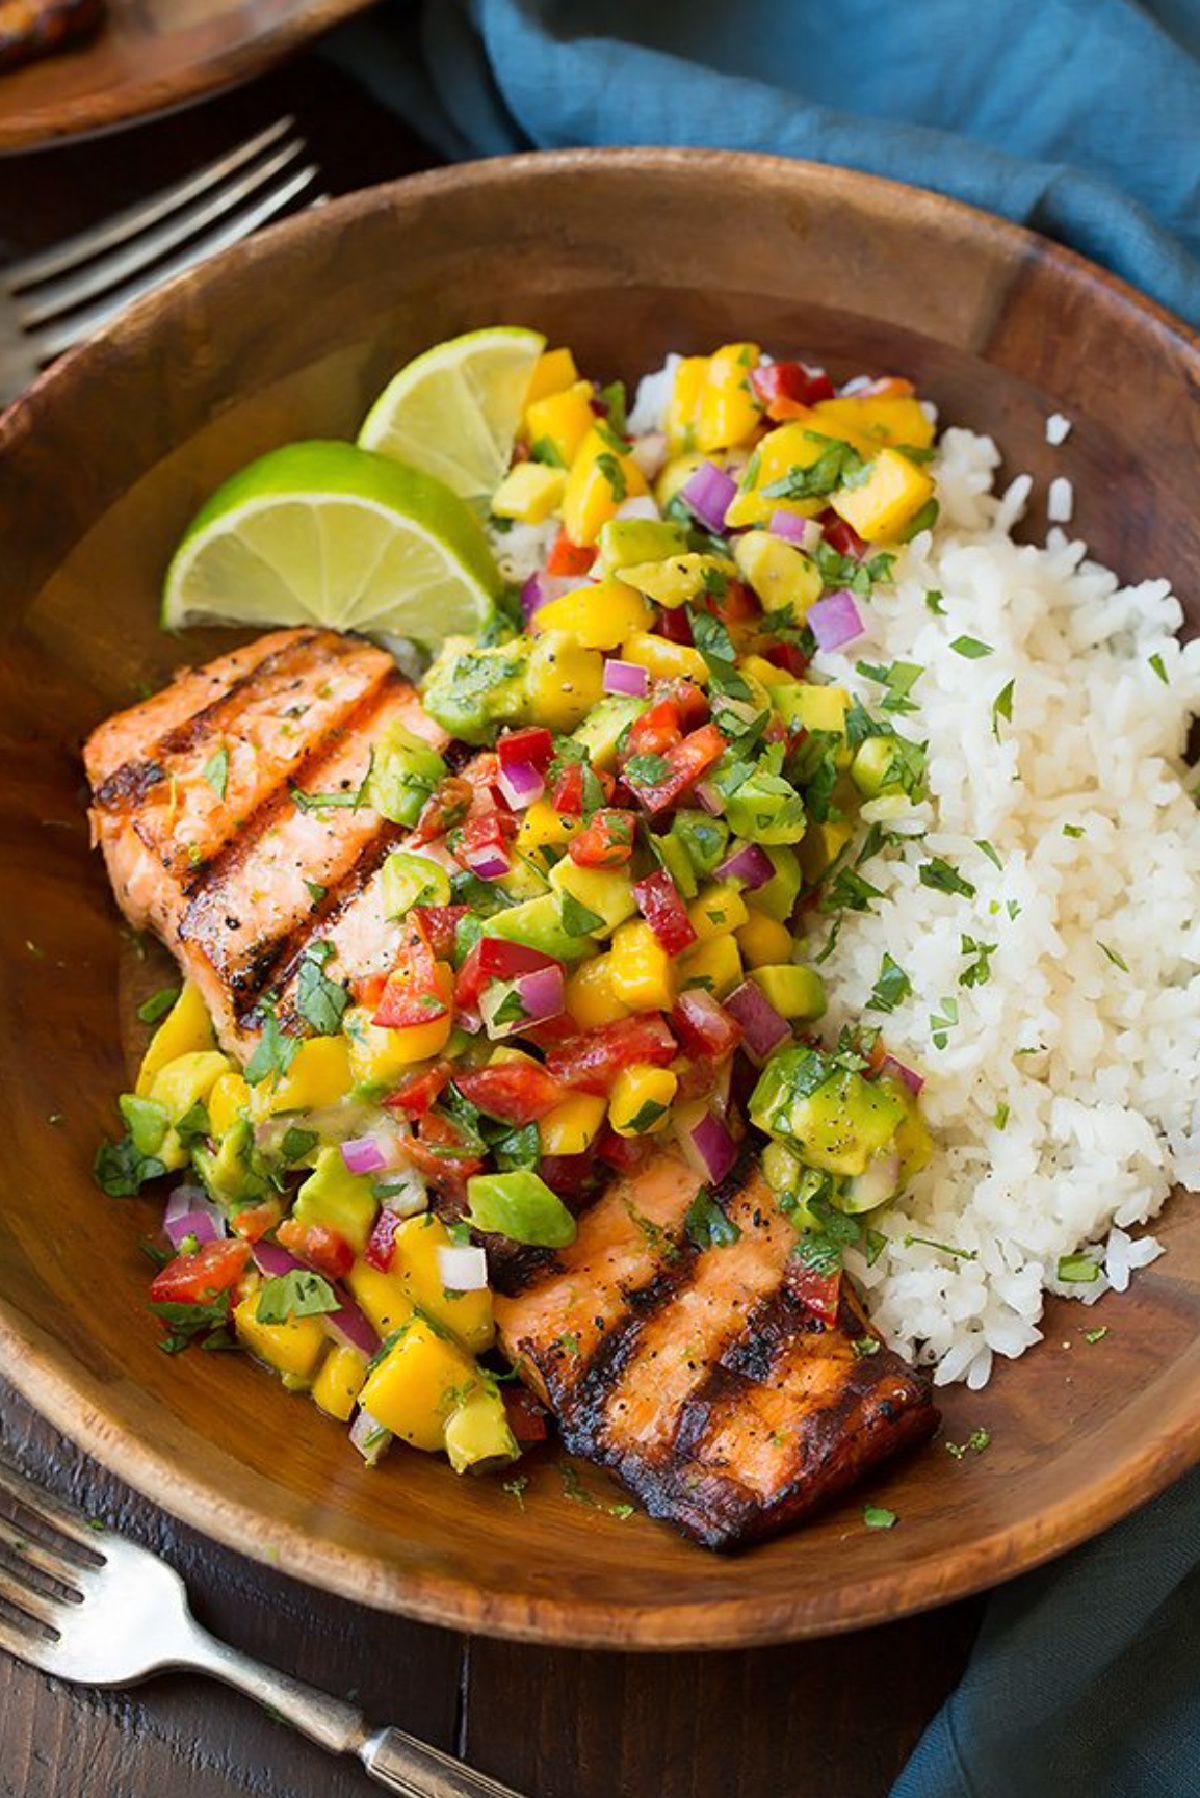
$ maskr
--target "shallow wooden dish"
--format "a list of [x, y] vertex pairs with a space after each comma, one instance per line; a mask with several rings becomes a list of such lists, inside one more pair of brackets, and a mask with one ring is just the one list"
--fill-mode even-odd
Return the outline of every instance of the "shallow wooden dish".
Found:
[[[351, 434], [385, 377], [412, 352], [451, 332], [490, 321], [528, 322], [573, 345], [585, 369], [633, 377], [664, 354], [746, 336], [850, 370], [908, 371], [952, 418], [996, 432], [1010, 467], [1075, 479], [1079, 525], [1098, 553], [1129, 575], [1168, 574], [1185, 594], [1199, 561], [1197, 347], [1168, 317], [1072, 255], [954, 203], [859, 175], [766, 159], [671, 151], [574, 152], [462, 167], [359, 195], [272, 231], [151, 300], [53, 373], [0, 424], [0, 832], [0, 1092], [0, 1353], [5, 1373], [65, 1431], [151, 1497], [221, 1540], [363, 1601], [455, 1626], [532, 1639], [658, 1647], [754, 1643], [850, 1629], [965, 1594], [1054, 1556], [1142, 1502], [1200, 1457], [1200, 1212], [1179, 1196], [1162, 1223], [1169, 1254], [1096, 1310], [1053, 1304], [1045, 1343], [976, 1396], [954, 1389], [944, 1400], [950, 1439], [986, 1424], [993, 1447], [957, 1463], [936, 1443], [892, 1467], [800, 1532], [735, 1559], [715, 1559], [640, 1516], [622, 1520], [568, 1498], [553, 1455], [533, 1466], [523, 1509], [492, 1482], [460, 1481], [434, 1459], [402, 1452], [368, 1475], [338, 1429], [237, 1357], [163, 1357], [144, 1307], [147, 1267], [135, 1240], [155, 1223], [151, 1205], [103, 1198], [88, 1171], [124, 1076], [120, 1021], [135, 981], [160, 982], [130, 954], [83, 824], [79, 739], [98, 718], [187, 657], [199, 661], [227, 638], [174, 642], [156, 630], [156, 591], [168, 552], [189, 513], [218, 480], [259, 451], [296, 436]], [[863, 1530], [863, 1501], [886, 1502], [901, 1518], [890, 1534]], [[1043, 420], [1057, 408], [1075, 421], [1065, 449], [1047, 450]]]
[[79, 44], [0, 74], [0, 153], [33, 148], [127, 124], [189, 103], [248, 79], [286, 57], [311, 38], [369, 6], [376, 0], [108, 0], [107, 16], [101, 28]]

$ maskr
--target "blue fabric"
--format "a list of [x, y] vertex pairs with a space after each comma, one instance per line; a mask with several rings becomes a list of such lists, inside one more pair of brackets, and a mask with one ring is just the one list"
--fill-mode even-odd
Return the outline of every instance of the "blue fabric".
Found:
[[952, 194], [1072, 245], [1200, 326], [1200, 0], [839, 0], [832, 6], [812, 0], [425, 0], [395, 0], [338, 40], [338, 56], [449, 159], [573, 145], [693, 144], [768, 151], [864, 169]]
[[[834, 0], [452, 0], [395, 0], [335, 39], [334, 54], [448, 158], [574, 145], [687, 144], [766, 150], [868, 170], [956, 195], [1072, 245], [1200, 325], [1200, 0]], [[892, 1798], [1200, 1798], [1200, 1472], [1098, 1540], [995, 1594], [964, 1682], [926, 1733]]]

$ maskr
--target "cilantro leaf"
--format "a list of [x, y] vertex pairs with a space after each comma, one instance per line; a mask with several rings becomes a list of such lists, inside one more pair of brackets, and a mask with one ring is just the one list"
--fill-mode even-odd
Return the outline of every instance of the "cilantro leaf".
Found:
[[224, 801], [226, 796], [230, 763], [230, 757], [228, 747], [222, 744], [207, 761], [202, 772], [202, 777], [220, 801]]
[[993, 736], [999, 741], [999, 723], [1001, 719], [1011, 723], [1015, 683], [1015, 678], [1009, 680], [996, 696], [992, 704], [991, 712]]
[[905, 970], [897, 964], [886, 951], [882, 956], [881, 970], [865, 1008], [890, 1013], [912, 992], [911, 981]]
[[730, 1246], [741, 1238], [741, 1230], [712, 1196], [707, 1186], [702, 1186], [687, 1209], [684, 1220], [685, 1233], [689, 1241], [698, 1249], [702, 1250], [716, 1246]]
[[263, 1020], [259, 1042], [243, 1071], [244, 1077], [251, 1086], [257, 1085], [270, 1074], [276, 1074], [281, 1078], [286, 1076], [300, 1047], [301, 1038], [284, 1032], [277, 1017], [275, 1001], [268, 997], [259, 1009]]
[[994, 653], [992, 646], [981, 640], [968, 635], [960, 635], [949, 644], [950, 649], [966, 659], [982, 659]]
[[292, 1317], [296, 1318], [333, 1312], [339, 1309], [339, 1302], [330, 1284], [323, 1276], [308, 1270], [292, 1269], [288, 1273], [268, 1279], [260, 1290], [256, 1312], [256, 1321], [266, 1324], [282, 1324]]
[[337, 1034], [344, 1014], [349, 1004], [349, 994], [344, 985], [328, 978], [323, 971], [325, 963], [335, 954], [334, 946], [326, 940], [308, 945], [298, 969], [296, 1010], [317, 1036], [332, 1036]]
[[563, 928], [570, 937], [584, 937], [604, 928], [605, 922], [603, 917], [586, 907], [564, 888], [560, 897], [560, 912]]
[[976, 888], [961, 876], [951, 865], [942, 858], [936, 856], [919, 866], [918, 877], [920, 884], [932, 889], [973, 898]]
[[159, 990], [144, 1001], [137, 1009], [137, 1018], [147, 1024], [155, 1023], [173, 1008], [180, 995], [180, 988], [165, 988]]
[[130, 1136], [126, 1136], [120, 1143], [104, 1142], [97, 1150], [93, 1165], [94, 1179], [107, 1196], [122, 1197], [135, 1195], [143, 1184], [166, 1173], [164, 1165], [156, 1156], [142, 1154], [136, 1149]]

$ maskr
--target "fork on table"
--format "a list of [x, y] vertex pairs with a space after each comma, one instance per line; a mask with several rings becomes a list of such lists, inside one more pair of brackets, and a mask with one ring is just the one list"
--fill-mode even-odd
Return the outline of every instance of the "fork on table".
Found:
[[214, 1638], [192, 1618], [180, 1576], [155, 1554], [84, 1518], [79, 1512], [33, 1483], [3, 1456], [0, 1460], [0, 1648], [47, 1674], [84, 1685], [122, 1688], [166, 1668], [194, 1670], [220, 1679], [277, 1713], [283, 1720], [330, 1751], [357, 1755], [374, 1781], [406, 1798], [517, 1798], [511, 1790], [394, 1727], [371, 1731], [354, 1706], [268, 1668]]
[[307, 147], [287, 115], [240, 146], [192, 174], [80, 234], [0, 270], [0, 407], [16, 398], [54, 357], [85, 340], [132, 302], [175, 275], [250, 235], [305, 195], [319, 174], [315, 163], [302, 161]]

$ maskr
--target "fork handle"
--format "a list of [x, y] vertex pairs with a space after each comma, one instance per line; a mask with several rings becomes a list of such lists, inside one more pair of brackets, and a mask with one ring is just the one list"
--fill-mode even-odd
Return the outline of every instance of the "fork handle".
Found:
[[330, 1751], [357, 1754], [369, 1775], [381, 1785], [405, 1798], [520, 1798], [516, 1793], [395, 1727], [368, 1734], [361, 1712], [354, 1706], [262, 1664], [217, 1639], [190, 1618], [187, 1652], [178, 1663], [211, 1675], [236, 1688]]

